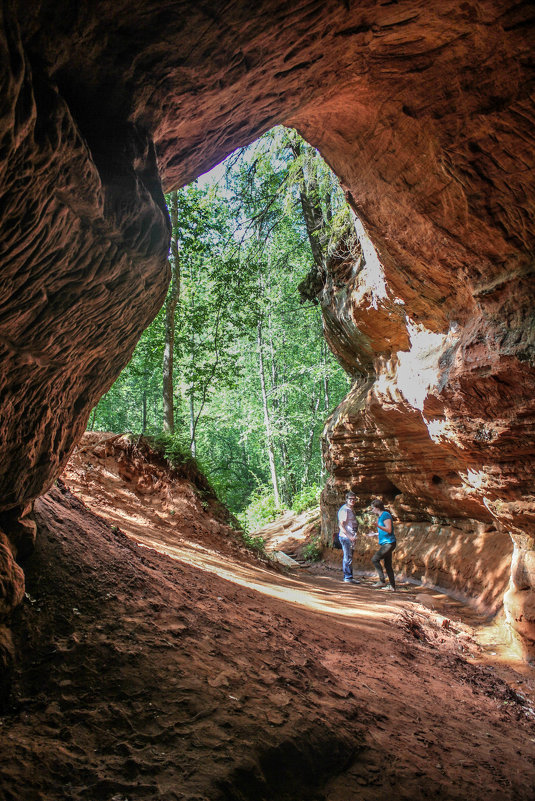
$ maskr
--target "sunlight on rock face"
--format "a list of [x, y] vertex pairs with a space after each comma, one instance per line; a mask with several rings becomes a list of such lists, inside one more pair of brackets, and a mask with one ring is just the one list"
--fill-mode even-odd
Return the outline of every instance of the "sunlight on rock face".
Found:
[[387, 298], [387, 292], [383, 266], [380, 261], [378, 255], [359, 218], [352, 212], [355, 230], [361, 247], [364, 258], [364, 267], [365, 279], [364, 283], [371, 296], [370, 306], [377, 310], [379, 301], [383, 300]]
[[452, 326], [447, 334], [437, 334], [407, 318], [407, 329], [410, 339], [411, 347], [410, 351], [399, 351], [397, 355], [398, 359], [397, 382], [399, 389], [409, 403], [422, 412], [425, 399], [430, 388], [438, 386], [440, 377], [442, 371], [439, 362], [440, 356], [446, 347], [452, 345], [456, 329]]
[[430, 437], [433, 441], [438, 443], [445, 439], [451, 439], [456, 438], [455, 434], [447, 420], [438, 420], [440, 419], [427, 420], [424, 416], [424, 421], [429, 432]]
[[468, 486], [473, 489], [479, 490], [486, 486], [488, 481], [488, 478], [484, 470], [476, 470], [468, 468], [465, 474], [459, 473], [461, 480]]

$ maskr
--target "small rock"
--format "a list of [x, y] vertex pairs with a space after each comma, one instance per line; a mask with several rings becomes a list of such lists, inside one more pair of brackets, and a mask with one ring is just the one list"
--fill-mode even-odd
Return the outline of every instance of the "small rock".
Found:
[[229, 686], [229, 681], [227, 676], [223, 671], [214, 677], [208, 679], [208, 684], [212, 687], [216, 688], [214, 687]]
[[283, 725], [285, 718], [281, 713], [276, 710], [270, 710], [266, 713], [267, 721], [273, 725]]

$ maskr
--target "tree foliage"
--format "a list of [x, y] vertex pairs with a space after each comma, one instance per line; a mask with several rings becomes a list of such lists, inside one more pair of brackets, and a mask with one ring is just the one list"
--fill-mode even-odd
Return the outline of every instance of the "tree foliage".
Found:
[[293, 132], [279, 127], [253, 145], [237, 152], [227, 159], [224, 182], [191, 184], [167, 199], [178, 211], [172, 215], [175, 259], [179, 263], [179, 295], [163, 309], [142, 336], [130, 363], [96, 408], [90, 424], [96, 429], [158, 434], [164, 429], [162, 362], [169, 324], [166, 310], [174, 309], [174, 438], [181, 448], [197, 457], [215, 488], [234, 513], [244, 512], [249, 505], [257, 510], [248, 521], [251, 527], [273, 514], [277, 505], [289, 507], [293, 500], [315, 494], [323, 476], [319, 440], [324, 419], [347, 391], [348, 379], [328, 353], [322, 333], [321, 313], [311, 298], [303, 302], [297, 288], [311, 273], [319, 279], [349, 223], [349, 215], [338, 183], [319, 155]]

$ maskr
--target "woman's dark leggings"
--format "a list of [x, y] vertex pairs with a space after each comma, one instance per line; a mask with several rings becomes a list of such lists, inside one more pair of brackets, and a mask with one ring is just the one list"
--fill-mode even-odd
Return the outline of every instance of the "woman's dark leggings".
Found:
[[382, 545], [372, 558], [372, 561], [378, 574], [380, 581], [384, 583], [385, 579], [383, 570], [380, 562], [384, 560], [384, 566], [391, 585], [395, 590], [395, 579], [392, 564], [392, 554], [396, 546], [396, 542]]

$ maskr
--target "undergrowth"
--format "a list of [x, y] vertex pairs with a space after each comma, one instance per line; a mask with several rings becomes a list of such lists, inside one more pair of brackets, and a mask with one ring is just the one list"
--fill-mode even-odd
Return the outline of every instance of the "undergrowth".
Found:
[[161, 433], [155, 436], [146, 438], [156, 450], [158, 450], [169, 462], [171, 466], [176, 467], [184, 464], [188, 462], [195, 462], [188, 445], [174, 435]]
[[316, 506], [319, 504], [322, 487], [316, 484], [313, 484], [305, 487], [294, 496], [292, 501], [291, 508], [296, 514], [300, 514], [300, 513]]
[[245, 530], [241, 530], [240, 534], [245, 545], [249, 548], [266, 556], [265, 542], [261, 536], [255, 536], [250, 534]]
[[302, 550], [302, 555], [305, 560], [311, 562], [316, 562], [321, 560], [323, 552], [323, 545], [320, 532], [316, 530], [312, 535], [308, 541], [304, 546]]

